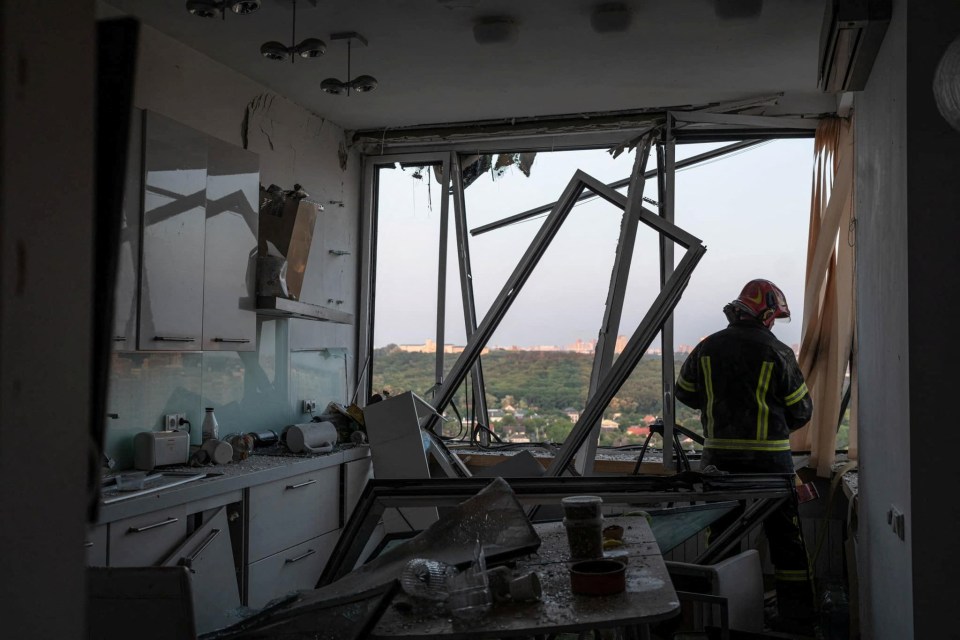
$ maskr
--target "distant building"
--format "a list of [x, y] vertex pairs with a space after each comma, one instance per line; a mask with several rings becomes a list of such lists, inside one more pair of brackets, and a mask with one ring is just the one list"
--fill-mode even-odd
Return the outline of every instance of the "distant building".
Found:
[[578, 338], [574, 343], [566, 347], [567, 351], [578, 353], [594, 353], [596, 347], [597, 341], [595, 340], [584, 341]]
[[580, 416], [580, 412], [573, 408], [567, 408], [563, 410], [564, 414], [574, 423], [578, 421]]
[[648, 426], [656, 422], [656, 417], [648, 414], [644, 416], [642, 420], [644, 424]]
[[[437, 348], [436, 341], [427, 338], [423, 344], [402, 344], [397, 346], [400, 351], [411, 353], [436, 353]], [[443, 348], [443, 352], [449, 354], [458, 354], [464, 352], [465, 346], [461, 345], [445, 344]], [[485, 348], [481, 351], [481, 355], [489, 354], [489, 348]]]
[[648, 426], [633, 425], [627, 428], [626, 432], [628, 435], [639, 436], [646, 436], [650, 431]]
[[624, 351], [628, 342], [628, 338], [622, 335], [618, 335], [616, 341], [614, 350], [616, 354], [620, 354]]
[[601, 422], [601, 430], [606, 431], [612, 431], [619, 430], [619, 425], [616, 421], [607, 419], [603, 419]]

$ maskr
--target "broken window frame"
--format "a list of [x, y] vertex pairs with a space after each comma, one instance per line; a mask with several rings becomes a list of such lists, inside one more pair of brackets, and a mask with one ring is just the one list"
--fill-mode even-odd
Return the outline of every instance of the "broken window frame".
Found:
[[[365, 155], [363, 166], [361, 241], [361, 287], [358, 335], [358, 354], [366, 370], [372, 358], [375, 297], [378, 170], [384, 166], [399, 163], [405, 166], [437, 165], [459, 166], [459, 154], [482, 151], [494, 153], [525, 151], [609, 148], [616, 132], [589, 136], [590, 142], [585, 145], [583, 132], [566, 136], [560, 133], [513, 140], [494, 139], [477, 142], [438, 142], [434, 137], [420, 144], [414, 139], [390, 146], [391, 155]], [[749, 116], [703, 111], [680, 112], [667, 111], [658, 119], [647, 120], [639, 135], [626, 143], [620, 138], [614, 146], [619, 150], [638, 141], [658, 126], [663, 133], [657, 143], [658, 166], [656, 172], [660, 189], [659, 216], [672, 226], [676, 163], [675, 148], [677, 143], [739, 141], [725, 147], [681, 162], [686, 166], [751, 146], [765, 140], [813, 136], [817, 123], [814, 119]], [[662, 466], [668, 471], [673, 470], [674, 366], [672, 308], [663, 320], [661, 334], [664, 429]], [[660, 265], [661, 293], [657, 300], [663, 298], [664, 288], [674, 274], [673, 245], [661, 237]], [[455, 215], [466, 224], [461, 171], [454, 171], [451, 187], [455, 201]], [[469, 277], [469, 241], [463, 229], [457, 231], [462, 280]], [[468, 310], [467, 289], [461, 285], [469, 349], [472, 332], [477, 330], [474, 308]], [[541, 212], [542, 207], [470, 231], [472, 236]], [[475, 396], [483, 396], [482, 376], [478, 357], [473, 357]], [[437, 391], [441, 398], [434, 406], [442, 410], [446, 404], [442, 396], [450, 394], [445, 381]], [[356, 380], [357, 388], [364, 388], [370, 396], [372, 375]], [[592, 463], [594, 456], [584, 455], [577, 471], [589, 473], [588, 457]], [[445, 241], [443, 237], [441, 244], [443, 273], [437, 279], [445, 283]], [[442, 374], [443, 349], [438, 347], [438, 369]], [[456, 364], [451, 372], [461, 378], [454, 387], [458, 387], [463, 377]], [[438, 335], [442, 334], [442, 311], [438, 316]], [[572, 454], [558, 468], [564, 471], [572, 458]], [[444, 188], [444, 203], [450, 196], [450, 189]], [[582, 444], [589, 434], [577, 434]], [[622, 181], [601, 187], [622, 186]], [[579, 421], [571, 434], [578, 431]], [[381, 144], [381, 153], [388, 148]], [[471, 326], [470, 310], [474, 315]], [[639, 175], [646, 178], [650, 172]]]
[[[793, 478], [792, 474], [739, 474], [709, 475], [694, 474], [667, 478], [657, 476], [504, 478], [522, 505], [533, 507], [548, 504], [559, 504], [564, 497], [575, 495], [598, 495], [606, 505], [657, 505], [665, 503], [687, 503], [724, 502], [737, 500], [756, 501], [736, 526], [728, 530], [704, 554], [718, 554], [730, 548], [755, 527], [785, 499], [793, 493]], [[490, 478], [373, 479], [368, 481], [330, 556], [316, 587], [320, 588], [334, 582], [348, 573], [361, 561], [364, 548], [372, 536], [386, 509], [414, 507], [453, 507], [474, 496], [491, 482]]]

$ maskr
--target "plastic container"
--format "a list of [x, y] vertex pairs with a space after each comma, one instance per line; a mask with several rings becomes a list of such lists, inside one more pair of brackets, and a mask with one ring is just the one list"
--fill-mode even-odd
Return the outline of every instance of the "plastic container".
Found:
[[598, 518], [582, 520], [572, 520], [565, 518], [563, 522], [566, 530], [571, 559], [590, 559], [603, 557], [603, 539], [602, 534], [603, 522], [602, 518]]
[[562, 499], [561, 503], [563, 507], [566, 518], [570, 520], [590, 520], [602, 517], [601, 509], [602, 505], [602, 498], [598, 496], [582, 495], [580, 496], [570, 496]]
[[144, 471], [136, 471], [134, 472], [129, 472], [117, 475], [115, 480], [118, 491], [134, 491], [143, 489], [146, 482], [147, 473]]
[[421, 558], [414, 558], [407, 563], [401, 574], [401, 586], [405, 593], [413, 597], [438, 601], [447, 600], [450, 594], [448, 582], [457, 573], [456, 568], [439, 561]]
[[205, 415], [202, 424], [202, 441], [205, 441], [209, 439], [217, 439], [219, 430], [218, 422], [215, 416], [213, 408], [205, 408]]

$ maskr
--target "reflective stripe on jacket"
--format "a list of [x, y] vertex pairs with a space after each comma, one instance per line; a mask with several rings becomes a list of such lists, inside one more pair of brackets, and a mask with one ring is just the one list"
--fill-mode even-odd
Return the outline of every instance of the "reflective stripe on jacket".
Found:
[[733, 323], [725, 329], [706, 338], [696, 347], [683, 364], [676, 385], [676, 398], [692, 408], [700, 410], [705, 439], [705, 449], [724, 451], [789, 452], [789, 433], [807, 423], [812, 415], [812, 402], [793, 352], [760, 323], [747, 320]]

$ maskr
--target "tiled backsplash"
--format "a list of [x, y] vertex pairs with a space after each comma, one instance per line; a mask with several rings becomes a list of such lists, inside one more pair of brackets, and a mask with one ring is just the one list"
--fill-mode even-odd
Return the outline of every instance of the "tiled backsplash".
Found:
[[349, 356], [344, 348], [289, 352], [288, 348], [289, 320], [262, 319], [258, 321], [258, 350], [254, 352], [133, 352], [113, 354], [107, 412], [119, 417], [107, 420], [105, 453], [116, 460], [118, 468], [129, 468], [133, 462], [132, 439], [137, 432], [162, 430], [164, 414], [185, 413], [192, 426], [192, 442], [199, 445], [201, 424], [205, 407], [214, 407], [222, 437], [231, 433], [267, 429], [279, 430], [289, 424], [308, 421], [310, 416], [301, 413], [302, 400], [315, 400], [321, 412], [328, 402], [346, 402], [346, 360]]

